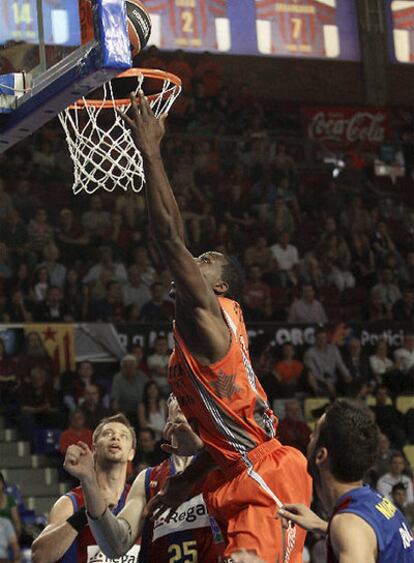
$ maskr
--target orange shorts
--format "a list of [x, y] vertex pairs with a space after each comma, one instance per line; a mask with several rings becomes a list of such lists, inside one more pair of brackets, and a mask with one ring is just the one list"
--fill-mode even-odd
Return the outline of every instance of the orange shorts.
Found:
[[246, 469], [246, 463], [241, 460], [224, 472], [220, 470], [212, 472], [205, 484], [203, 493], [210, 515], [215, 517], [221, 528], [225, 538], [225, 556], [229, 557], [232, 553], [240, 549], [251, 550], [267, 563], [285, 562], [286, 552], [290, 553], [289, 563], [302, 563], [302, 554], [306, 533], [297, 526], [286, 530], [282, 528], [281, 520], [276, 517], [279, 503], [302, 503], [310, 506], [312, 490], [312, 482], [307, 470], [307, 463], [303, 454], [294, 448], [283, 446], [275, 439], [263, 444], [247, 455], [252, 464], [250, 469]]

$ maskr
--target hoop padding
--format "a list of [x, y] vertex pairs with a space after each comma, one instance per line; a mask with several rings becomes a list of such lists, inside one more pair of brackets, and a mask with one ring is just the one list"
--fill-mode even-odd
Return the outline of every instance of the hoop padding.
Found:
[[[82, 98], [59, 114], [59, 118], [65, 132], [71, 158], [74, 164], [73, 194], [84, 192], [91, 194], [103, 188], [106, 192], [113, 192], [117, 187], [126, 191], [131, 189], [135, 192], [141, 191], [145, 182], [142, 157], [134, 142], [131, 131], [117, 111], [127, 112], [131, 106], [129, 98], [117, 99], [114, 94], [113, 80], [102, 86], [102, 99], [92, 99]], [[122, 78], [136, 78], [136, 84], [132, 91], [136, 94], [141, 90], [145, 91], [145, 78], [159, 79], [161, 87], [159, 92], [148, 96], [151, 107], [156, 117], [168, 112], [181, 90], [181, 80], [173, 74], [151, 69], [131, 69], [118, 76], [115, 80]]]

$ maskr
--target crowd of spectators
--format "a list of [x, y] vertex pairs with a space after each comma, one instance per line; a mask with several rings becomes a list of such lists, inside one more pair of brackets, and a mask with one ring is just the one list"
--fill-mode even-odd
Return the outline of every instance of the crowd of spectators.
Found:
[[[240, 263], [246, 277], [241, 298], [247, 321], [279, 321], [320, 324], [313, 346], [252, 346], [253, 365], [271, 401], [283, 401], [278, 432], [282, 442], [305, 451], [311, 431], [302, 414], [303, 399], [309, 396], [325, 397], [327, 405], [337, 396], [347, 396], [368, 405], [381, 431], [381, 452], [366, 480], [401, 507], [412, 527], [414, 523], [412, 472], [403, 453], [404, 446], [414, 443], [414, 408], [402, 413], [396, 407], [396, 397], [414, 390], [414, 335], [406, 332], [403, 345], [391, 350], [383, 339], [374, 347], [364, 347], [355, 335], [338, 347], [325, 327], [329, 321], [414, 321], [414, 224], [410, 206], [398, 203], [373, 173], [372, 156], [359, 148], [343, 155], [344, 165], [334, 181], [331, 168], [305, 166], [279, 130], [284, 117], [269, 111], [268, 103], [254, 95], [247, 84], [236, 93], [226, 86], [214, 59], [207, 55], [190, 64], [181, 53], [166, 61], [150, 50], [144, 65], [167, 69], [183, 77], [184, 92], [171, 115], [162, 155], [182, 212], [187, 244], [194, 255], [213, 248], [226, 253]], [[63, 136], [56, 122], [51, 122], [34, 136], [31, 143], [16, 147], [0, 158], [0, 322], [48, 322], [98, 321], [120, 323], [155, 323], [172, 321], [174, 306], [169, 296], [170, 276], [156, 248], [148, 226], [144, 196], [122, 192], [75, 198], [69, 193], [72, 168]], [[158, 444], [166, 418], [168, 343], [166, 336], [157, 336], [150, 351], [135, 345], [115, 369], [80, 361], [75, 371], [58, 374], [37, 333], [26, 334], [24, 350], [18, 357], [9, 358], [0, 339], [0, 388], [2, 405], [14, 405], [12, 415], [21, 435], [36, 449], [36, 430], [44, 428], [60, 429], [60, 454], [79, 439], [89, 444], [99, 419], [123, 410], [137, 430], [138, 444], [133, 473], [164, 458]], [[0, 483], [0, 559], [20, 534], [17, 523], [2, 525], [3, 510], [7, 505]], [[412, 177], [399, 181], [412, 190]]]
[[[36, 433], [39, 428], [57, 428], [64, 431], [60, 437], [60, 452], [64, 453], [69, 444], [81, 440], [90, 445], [93, 430], [103, 417], [121, 411], [127, 416], [139, 434], [144, 429], [143, 440], [156, 444], [161, 439], [166, 417], [166, 400], [169, 395], [167, 368], [170, 352], [167, 337], [161, 333], [153, 338], [152, 347], [148, 350], [137, 344], [120, 360], [118, 369], [114, 364], [95, 364], [87, 360], [78, 363], [75, 370], [59, 374], [38, 333], [30, 332], [26, 334], [21, 354], [11, 357], [7, 356], [4, 345], [0, 338], [0, 393], [2, 407], [15, 422], [22, 438], [29, 440], [36, 449]], [[400, 452], [407, 444], [414, 444], [414, 407], [403, 413], [397, 409], [398, 396], [411, 394], [414, 387], [414, 334], [407, 333], [400, 346], [389, 349], [385, 340], [381, 339], [372, 347], [362, 346], [359, 337], [349, 335], [339, 347], [326, 327], [320, 326], [315, 329], [314, 345], [296, 346], [289, 342], [278, 348], [259, 336], [250, 343], [253, 366], [266, 392], [271, 404], [275, 402], [275, 410], [279, 415], [280, 401], [285, 404], [286, 420], [280, 423], [280, 437], [304, 451], [309, 435], [307, 425], [301, 421], [301, 406], [307, 397], [325, 397], [321, 410], [316, 409], [313, 414], [316, 418], [335, 397], [348, 397], [369, 405], [380, 429], [395, 448]]]
[[[383, 340], [369, 352], [361, 346], [360, 339], [353, 337], [340, 347], [330, 341], [325, 327], [316, 330], [315, 345], [301, 348], [287, 342], [279, 351], [268, 343], [257, 348], [253, 339], [252, 348], [253, 365], [279, 417], [278, 437], [282, 443], [306, 452], [313, 423], [336, 396], [348, 396], [366, 406], [379, 427], [380, 447], [375, 464], [365, 477], [365, 481], [395, 503], [404, 513], [410, 525], [414, 530], [413, 472], [404, 452], [406, 446], [414, 443], [414, 407], [403, 413], [397, 409], [397, 395], [405, 384], [412, 386], [414, 367], [414, 335], [406, 335], [403, 345], [389, 354]], [[59, 453], [63, 456], [68, 446], [80, 440], [91, 446], [93, 431], [103, 417], [121, 411], [127, 415], [137, 432], [137, 453], [129, 471], [131, 479], [144, 468], [158, 464], [165, 456], [161, 449], [162, 431], [166, 421], [166, 400], [169, 392], [165, 366], [169, 355], [167, 338], [162, 335], [155, 338], [151, 349], [147, 351], [135, 344], [119, 363], [119, 369], [113, 364], [95, 364], [85, 360], [78, 363], [75, 370], [58, 375], [35, 332], [26, 335], [26, 346], [23, 355], [10, 358], [3, 353], [1, 364], [4, 377], [0, 377], [1, 388], [8, 389], [8, 404], [14, 401], [13, 415], [21, 437], [32, 442], [33, 451], [37, 451], [36, 433], [53, 427], [59, 431]], [[12, 497], [2, 494], [0, 486], [0, 547], [18, 554], [18, 541], [21, 529]], [[312, 393], [325, 400], [304, 419], [303, 405]], [[313, 561], [324, 561], [317, 554], [324, 546], [309, 543]], [[377, 369], [379, 357], [388, 369]], [[63, 474], [64, 480], [71, 482], [70, 476]]]
[[[410, 322], [414, 320], [414, 227], [410, 207], [401, 203], [397, 184], [388, 192], [373, 172], [372, 155], [360, 145], [343, 155], [344, 166], [334, 181], [330, 167], [304, 165], [301, 155], [284, 141], [283, 116], [261, 99], [245, 84], [235, 93], [225, 83], [214, 57], [207, 55], [190, 64], [180, 52], [167, 61], [150, 49], [143, 64], [175, 72], [184, 79], [184, 91], [169, 118], [169, 129], [163, 148], [164, 163], [182, 211], [187, 242], [194, 255], [212, 247], [237, 258], [247, 276], [242, 298], [248, 320], [312, 322], [391, 319]], [[72, 196], [70, 189], [72, 166], [59, 125], [54, 121], [41, 128], [29, 142], [12, 149], [0, 158], [0, 322], [61, 321], [157, 322], [171, 320], [173, 309], [168, 293], [170, 278], [148, 229], [144, 196], [122, 192], [96, 194], [89, 198]], [[409, 177], [399, 180], [410, 188], [413, 180]]]

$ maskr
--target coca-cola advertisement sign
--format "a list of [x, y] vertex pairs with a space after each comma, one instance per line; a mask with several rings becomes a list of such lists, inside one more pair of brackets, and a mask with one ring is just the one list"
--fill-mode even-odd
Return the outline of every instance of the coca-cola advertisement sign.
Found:
[[387, 108], [333, 107], [308, 107], [303, 109], [304, 119], [304, 123], [307, 135], [311, 139], [320, 141], [328, 145], [350, 145], [361, 142], [367, 145], [374, 145], [382, 143], [389, 136], [390, 120], [389, 114]]

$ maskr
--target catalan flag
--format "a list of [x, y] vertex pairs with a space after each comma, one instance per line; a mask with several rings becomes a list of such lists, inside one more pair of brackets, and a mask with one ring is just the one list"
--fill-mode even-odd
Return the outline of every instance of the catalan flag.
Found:
[[38, 333], [48, 353], [52, 359], [55, 365], [56, 373], [62, 373], [66, 371], [75, 369], [75, 341], [74, 334], [75, 324], [65, 324], [24, 324], [24, 330], [25, 334], [32, 332]]

